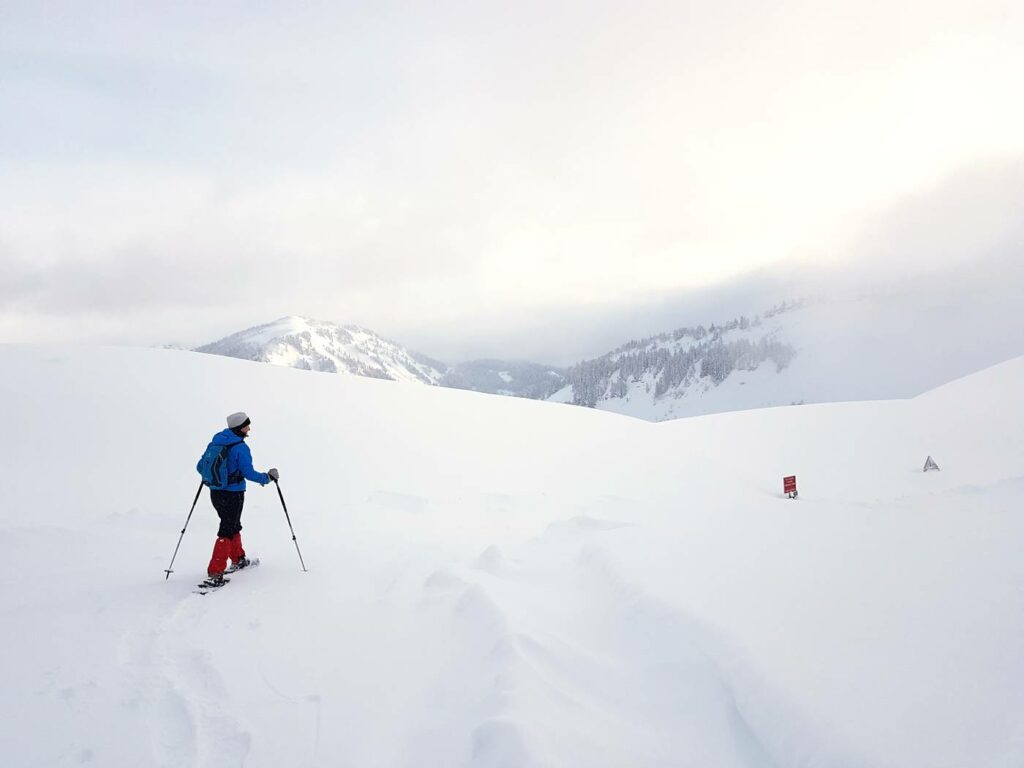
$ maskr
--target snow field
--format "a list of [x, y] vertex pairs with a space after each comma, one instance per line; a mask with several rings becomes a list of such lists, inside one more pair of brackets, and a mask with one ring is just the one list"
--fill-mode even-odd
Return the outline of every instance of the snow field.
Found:
[[[574, 407], [349, 377], [334, 377], [176, 351], [2, 347], [0, 397], [5, 406], [0, 446], [0, 631], [3, 679], [0, 760], [4, 765], [307, 766], [1009, 766], [1024, 759], [1024, 608], [1020, 510], [1024, 489], [1024, 360], [1015, 360], [911, 400], [780, 408], [653, 424]], [[191, 594], [209, 559], [217, 522], [206, 495], [200, 497], [169, 581], [163, 575], [198, 485], [194, 462], [227, 413], [242, 408], [253, 418], [252, 449], [257, 468], [281, 467], [283, 491], [310, 573], [302, 573], [274, 488], [249, 487], [243, 519], [245, 546], [263, 562], [211, 596]], [[781, 477], [798, 474], [800, 500], [781, 499]], [[940, 473], [920, 472], [928, 453], [943, 467]]]

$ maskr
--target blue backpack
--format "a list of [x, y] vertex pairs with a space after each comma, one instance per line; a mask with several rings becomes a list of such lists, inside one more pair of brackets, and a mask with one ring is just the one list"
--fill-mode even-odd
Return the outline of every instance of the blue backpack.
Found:
[[244, 441], [239, 441], [225, 445], [218, 445], [210, 443], [197, 464], [197, 470], [201, 474], [204, 484], [213, 489], [220, 489], [230, 484], [231, 479], [227, 475], [227, 460], [230, 449]]

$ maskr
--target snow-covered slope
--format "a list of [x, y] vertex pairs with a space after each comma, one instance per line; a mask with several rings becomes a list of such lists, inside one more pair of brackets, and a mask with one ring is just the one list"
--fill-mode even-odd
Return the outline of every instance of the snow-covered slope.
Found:
[[536, 399], [545, 399], [566, 385], [565, 371], [536, 363], [485, 359], [465, 362], [450, 367], [441, 381], [442, 386], [488, 393]]
[[970, 308], [963, 297], [922, 299], [903, 290], [841, 299], [791, 301], [762, 314], [736, 318], [716, 324], [686, 328], [629, 343], [604, 356], [578, 364], [568, 371], [569, 385], [549, 398], [555, 402], [569, 402], [655, 421], [713, 413], [794, 404], [911, 397], [976, 370], [1024, 353], [1024, 324], [1009, 321], [1020, 305], [1003, 296], [999, 302], [986, 303], [983, 296]]
[[[587, 409], [354, 377], [310, 376], [284, 368], [166, 350], [0, 347], [0, 646], [0, 763], [15, 766], [630, 766], [965, 766], [994, 768], [1024, 763], [1024, 562], [1019, 552], [1024, 529], [1024, 359], [1015, 360], [911, 400], [778, 408], [653, 424]], [[212, 596], [191, 594], [212, 550], [217, 520], [204, 494], [190, 521], [170, 581], [163, 576], [196, 490], [195, 460], [226, 414], [243, 407], [253, 418], [251, 445], [258, 468], [275, 465], [309, 573], [302, 573], [275, 489], [250, 486], [243, 521], [246, 546], [264, 562]], [[782, 499], [781, 476], [798, 474], [800, 500]], [[920, 471], [930, 453], [943, 470]]]
[[199, 347], [196, 351], [308, 370], [351, 374], [376, 378], [437, 384], [445, 373], [446, 366], [410, 351], [395, 343], [384, 339], [369, 330], [354, 325], [344, 326], [297, 316], [288, 316], [267, 324], [241, 331], [218, 341]]

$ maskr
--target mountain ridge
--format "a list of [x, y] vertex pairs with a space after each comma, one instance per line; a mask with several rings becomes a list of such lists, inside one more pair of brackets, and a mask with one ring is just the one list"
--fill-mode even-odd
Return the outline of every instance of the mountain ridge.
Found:
[[342, 325], [295, 315], [291, 315], [237, 332], [212, 343], [197, 347], [193, 351], [251, 360], [307, 370], [365, 376], [374, 378], [437, 384], [446, 372], [443, 364], [411, 351], [359, 325]]
[[449, 365], [408, 349], [359, 325], [343, 326], [292, 316], [242, 331], [194, 350], [312, 370], [336, 372], [586, 406], [650, 421], [662, 421], [721, 412], [810, 403], [912, 397], [944, 383], [1024, 353], [1024, 326], [1005, 322], [1017, 309], [1018, 289], [995, 301], [986, 293], [979, 304], [969, 276], [960, 281], [961, 295], [949, 294], [946, 284], [899, 283], [881, 291], [811, 296], [783, 302], [761, 312], [705, 325], [687, 326], [627, 342], [598, 357], [583, 360], [566, 369], [531, 362], [483, 359]]
[[239, 331], [214, 342], [197, 347], [193, 351], [261, 362], [300, 369], [416, 383], [534, 399], [545, 399], [566, 385], [564, 370], [528, 361], [508, 361], [495, 359], [473, 360], [450, 365], [391, 341], [362, 326], [349, 324], [343, 325], [296, 315], [291, 315]]

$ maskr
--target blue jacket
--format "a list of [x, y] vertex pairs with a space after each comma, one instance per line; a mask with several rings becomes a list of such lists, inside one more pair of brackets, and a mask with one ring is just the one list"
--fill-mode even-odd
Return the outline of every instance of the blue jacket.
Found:
[[230, 429], [226, 429], [213, 436], [211, 443], [220, 446], [236, 444], [228, 451], [227, 464], [227, 475], [229, 484], [220, 490], [235, 491], [245, 491], [246, 487], [245, 479], [264, 485], [272, 481], [266, 473], [258, 472], [254, 470], [250, 448]]

